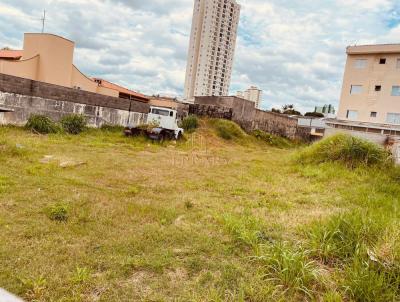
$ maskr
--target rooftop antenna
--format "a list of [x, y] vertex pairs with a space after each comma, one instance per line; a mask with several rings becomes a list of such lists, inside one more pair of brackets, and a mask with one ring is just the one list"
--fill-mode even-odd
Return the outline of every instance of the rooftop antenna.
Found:
[[46, 14], [46, 10], [44, 10], [43, 15], [42, 19], [41, 17], [42, 25], [42, 33], [44, 33], [45, 28]]

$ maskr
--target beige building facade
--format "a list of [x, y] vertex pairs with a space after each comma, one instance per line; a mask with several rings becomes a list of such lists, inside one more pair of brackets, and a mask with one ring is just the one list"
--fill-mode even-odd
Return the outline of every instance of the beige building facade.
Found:
[[262, 99], [262, 90], [258, 88], [255, 86], [251, 86], [250, 88], [244, 91], [238, 91], [237, 93], [237, 97], [238, 97], [254, 102], [255, 106], [255, 108], [260, 109], [261, 109]]
[[376, 45], [352, 46], [347, 48], [347, 61], [344, 75], [343, 84], [338, 115], [338, 119], [359, 122], [400, 125], [400, 44], [387, 44], [385, 45]]
[[184, 98], [189, 102], [194, 102], [194, 96], [209, 96], [213, 95], [218, 96], [228, 95], [231, 80], [231, 76], [235, 50], [238, 26], [240, 14], [240, 5], [234, 0], [195, 0], [194, 7], [186, 73], [184, 93]]
[[[35, 33], [26, 33], [24, 36], [23, 51], [0, 51], [0, 73], [57, 85], [86, 91], [114, 97], [132, 98], [146, 102], [150, 101], [147, 97], [139, 93], [127, 89], [109, 82], [98, 79], [92, 79], [83, 74], [73, 63], [75, 44], [74, 42], [59, 36], [51, 34]], [[11, 53], [15, 53], [14, 57]]]

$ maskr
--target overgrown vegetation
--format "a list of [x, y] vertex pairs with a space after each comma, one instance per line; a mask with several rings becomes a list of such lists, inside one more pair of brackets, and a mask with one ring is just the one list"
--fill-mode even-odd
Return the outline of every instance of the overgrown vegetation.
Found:
[[84, 131], [86, 127], [87, 123], [86, 118], [84, 115], [78, 114], [70, 114], [65, 116], [61, 119], [60, 123], [65, 131], [70, 134], [76, 135]]
[[218, 136], [226, 140], [230, 140], [244, 138], [247, 134], [241, 129], [239, 125], [231, 121], [223, 119], [213, 119], [209, 121], [211, 125], [215, 130]]
[[107, 124], [103, 124], [100, 129], [103, 131], [111, 132], [122, 133], [123, 133], [124, 127], [122, 126]]
[[[0, 228], [0, 286], [30, 301], [225, 301], [379, 301], [400, 301], [400, 215], [398, 209], [400, 202], [400, 170], [392, 166], [386, 170], [387, 154], [381, 149], [372, 151], [362, 143], [351, 141], [357, 152], [336, 138], [305, 148], [271, 148], [268, 134], [260, 133], [258, 139], [245, 134], [228, 121], [204, 120], [194, 134], [189, 134], [187, 142], [168, 142], [164, 147], [139, 138], [125, 137], [119, 131], [92, 129], [79, 136], [64, 135], [36, 136], [16, 127], [0, 127]], [[61, 168], [61, 162], [86, 162], [86, 165]], [[222, 124], [230, 139], [222, 139], [219, 131]], [[327, 151], [329, 145], [334, 155]], [[291, 160], [300, 156], [299, 162]]]
[[340, 162], [351, 168], [354, 168], [360, 166], [366, 166], [390, 164], [390, 154], [378, 145], [357, 137], [344, 134], [338, 134], [327, 138], [307, 148], [300, 153], [297, 158], [299, 162], [308, 164], [313, 163], [336, 162]]
[[39, 134], [46, 134], [55, 133], [59, 131], [60, 129], [56, 123], [52, 121], [49, 117], [42, 115], [38, 115], [34, 114], [29, 117], [28, 121], [25, 126], [25, 128]]
[[66, 205], [62, 204], [57, 204], [49, 207], [46, 211], [49, 218], [50, 219], [56, 221], [62, 222], [66, 222], [67, 221], [69, 216], [68, 213], [68, 209]]
[[293, 146], [293, 142], [289, 140], [282, 137], [278, 136], [265, 132], [261, 130], [254, 130], [251, 134], [259, 140], [263, 141], [272, 146], [274, 146], [280, 148], [287, 148]]
[[187, 132], [190, 133], [196, 130], [199, 126], [199, 119], [194, 115], [189, 115], [189, 116], [183, 119], [181, 123], [181, 127]]

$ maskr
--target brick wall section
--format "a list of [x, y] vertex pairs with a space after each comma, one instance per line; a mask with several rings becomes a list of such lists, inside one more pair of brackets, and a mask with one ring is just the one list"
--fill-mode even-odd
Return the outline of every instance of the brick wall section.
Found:
[[133, 100], [129, 100], [117, 98], [65, 87], [31, 80], [12, 76], [0, 73], [0, 92], [11, 93], [28, 96], [36, 97], [58, 101], [62, 101], [74, 103], [84, 104], [92, 106], [97, 106], [127, 111], [142, 113], [149, 113], [149, 104]]
[[210, 96], [208, 97], [196, 97], [194, 105], [191, 105], [189, 110], [191, 114], [195, 114], [201, 116], [208, 116], [214, 118], [224, 118], [229, 119], [239, 124], [242, 128], [248, 132], [258, 129], [270, 133], [293, 139], [298, 139], [308, 141], [311, 139], [310, 130], [309, 128], [299, 128], [297, 119], [284, 115], [256, 109], [253, 102], [235, 97], [226, 97]]

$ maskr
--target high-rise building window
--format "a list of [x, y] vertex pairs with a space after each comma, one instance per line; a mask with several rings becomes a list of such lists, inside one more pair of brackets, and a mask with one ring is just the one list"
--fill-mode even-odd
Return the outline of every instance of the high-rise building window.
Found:
[[367, 67], [368, 61], [367, 59], [359, 59], [355, 60], [355, 68], [358, 69], [363, 69]]
[[391, 95], [394, 96], [400, 96], [400, 86], [394, 86], [392, 87], [392, 91]]
[[351, 87], [350, 94], [353, 95], [361, 94], [362, 92], [362, 90], [363, 86], [361, 85], [352, 85]]
[[346, 118], [350, 120], [357, 120], [358, 116], [358, 111], [354, 110], [347, 110]]

